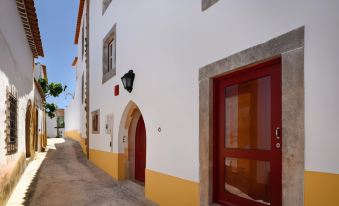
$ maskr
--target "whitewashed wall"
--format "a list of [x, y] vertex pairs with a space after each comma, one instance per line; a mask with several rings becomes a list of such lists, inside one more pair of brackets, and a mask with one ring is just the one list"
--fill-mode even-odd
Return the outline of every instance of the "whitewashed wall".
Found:
[[[198, 96], [198, 70], [205, 65], [278, 36], [301, 26], [305, 26], [305, 104], [306, 145], [305, 158], [306, 170], [339, 173], [339, 164], [337, 164], [339, 137], [336, 127], [339, 121], [339, 94], [337, 90], [339, 83], [336, 79], [339, 75], [339, 61], [337, 57], [339, 52], [339, 1], [333, 0], [318, 1], [314, 0], [286, 1], [247, 0], [241, 1], [234, 0], [220, 1], [205, 12], [201, 12], [201, 0], [149, 0], [131, 1], [114, 0], [102, 16], [102, 1], [91, 1], [90, 40], [90, 111], [100, 109], [100, 135], [90, 135], [90, 148], [108, 151], [110, 138], [104, 131], [104, 116], [109, 113], [114, 113], [114, 152], [123, 152], [119, 147], [118, 133], [121, 116], [129, 100], [133, 100], [139, 107], [144, 117], [147, 135], [147, 168], [153, 170], [195, 181], [199, 181], [199, 173]], [[117, 24], [117, 75], [102, 85], [102, 40], [116, 22]], [[123, 89], [120, 78], [131, 68], [136, 74], [133, 93], [129, 94]], [[114, 98], [113, 89], [115, 84], [120, 84], [121, 95]], [[158, 127], [162, 128], [161, 133], [157, 132]]]
[[80, 131], [81, 127], [80, 128], [81, 123], [79, 113], [80, 115], [80, 107], [78, 99], [78, 98], [75, 94], [75, 97], [68, 106], [65, 110], [65, 131], [71, 131], [75, 130]]
[[[24, 29], [22, 25], [20, 17], [18, 13], [15, 0], [1, 0], [0, 3], [0, 165], [6, 164], [14, 160], [16, 156], [25, 151], [25, 118], [27, 103], [30, 98], [33, 104], [33, 56], [27, 41]], [[6, 115], [5, 117], [6, 86], [14, 85], [18, 92], [18, 152], [13, 156], [6, 156], [5, 143], [4, 139], [5, 137], [5, 123]]]
[[39, 63], [35, 63], [34, 66], [34, 78], [37, 80], [41, 79], [39, 78], [44, 78], [43, 69], [42, 65]]
[[[85, 85], [86, 76], [85, 51], [83, 58], [82, 55], [82, 49], [81, 51], [82, 43], [82, 36], [81, 38], [82, 32], [82, 25], [86, 22], [82, 21], [81, 23], [79, 39], [78, 44], [78, 48], [77, 55], [78, 59], [76, 67], [75, 66], [76, 72], [76, 82], [74, 94], [74, 99], [73, 99], [65, 110], [65, 131], [75, 131], [75, 130], [80, 133], [84, 139], [86, 136], [86, 122], [85, 103], [82, 102], [82, 76], [84, 73], [84, 83]], [[86, 18], [85, 17], [85, 14], [84, 12], [82, 19]], [[84, 93], [85, 91], [85, 86], [84, 87]]]
[[47, 137], [52, 138], [56, 137], [57, 135], [57, 128], [56, 130], [57, 124], [57, 119], [56, 117], [52, 118], [48, 117], [48, 115], [45, 116], [47, 116], [46, 119], [47, 123], [46, 121], [47, 129]]

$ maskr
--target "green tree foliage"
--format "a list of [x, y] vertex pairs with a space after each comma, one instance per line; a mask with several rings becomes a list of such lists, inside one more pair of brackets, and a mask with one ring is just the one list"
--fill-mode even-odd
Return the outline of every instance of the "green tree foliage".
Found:
[[61, 83], [53, 83], [53, 82], [49, 84], [49, 94], [54, 97], [58, 97], [64, 90], [64, 88], [63, 88]]
[[[54, 97], [58, 97], [61, 93], [65, 91], [67, 87], [65, 84], [64, 88], [61, 83], [54, 83], [52, 82], [50, 83], [49, 84], [47, 79], [40, 78], [38, 81], [42, 89], [45, 94], [45, 98], [47, 98], [51, 96]], [[55, 113], [57, 109], [57, 105], [53, 103], [50, 103], [46, 102], [45, 104], [45, 108], [46, 112], [50, 118], [54, 118], [55, 117]]]
[[57, 105], [53, 103], [48, 103], [46, 102], [45, 106], [46, 110], [45, 110], [48, 115], [50, 118], [54, 118], [55, 117], [55, 113], [57, 108]]
[[45, 96], [47, 92], [48, 94], [48, 84], [47, 79], [42, 78], [41, 77], [38, 81], [43, 90], [43, 91], [45, 94]]

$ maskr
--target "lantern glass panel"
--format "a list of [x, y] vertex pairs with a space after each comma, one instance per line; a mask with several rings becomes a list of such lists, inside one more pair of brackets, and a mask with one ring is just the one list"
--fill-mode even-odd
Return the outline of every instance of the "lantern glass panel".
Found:
[[127, 85], [125, 85], [129, 88], [131, 88], [131, 80], [132, 82], [131, 77], [127, 77]]
[[122, 79], [123, 85], [125, 89], [127, 85], [126, 84], [126, 77], [125, 75]]

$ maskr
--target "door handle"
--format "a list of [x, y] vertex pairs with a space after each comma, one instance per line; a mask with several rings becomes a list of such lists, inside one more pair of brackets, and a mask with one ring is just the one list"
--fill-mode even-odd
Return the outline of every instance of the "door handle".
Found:
[[276, 138], [279, 139], [280, 139], [281, 133], [281, 129], [278, 127], [277, 127], [275, 132], [276, 134]]

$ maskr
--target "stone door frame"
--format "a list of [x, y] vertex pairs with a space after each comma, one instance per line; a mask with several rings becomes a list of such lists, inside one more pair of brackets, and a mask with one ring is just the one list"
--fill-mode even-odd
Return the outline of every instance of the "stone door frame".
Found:
[[[120, 151], [124, 151], [124, 168], [120, 171], [124, 171], [123, 178], [121, 179], [128, 179], [132, 181], [136, 182], [135, 177], [135, 144], [137, 124], [139, 119], [143, 116], [137, 104], [133, 101], [129, 101], [129, 102], [125, 108], [120, 121], [119, 130], [119, 142], [123, 143], [119, 145]], [[147, 139], [147, 134], [146, 137]]]
[[300, 206], [304, 205], [304, 142], [305, 138], [304, 123], [304, 27], [301, 27], [263, 43], [232, 55], [226, 58], [201, 68], [199, 72], [199, 156], [200, 166], [199, 170], [200, 174], [200, 205], [205, 206], [211, 205], [213, 201], [213, 80], [216, 78], [251, 65], [254, 65], [280, 56], [282, 63], [282, 139], [282, 198], [283, 206], [293, 205]]

